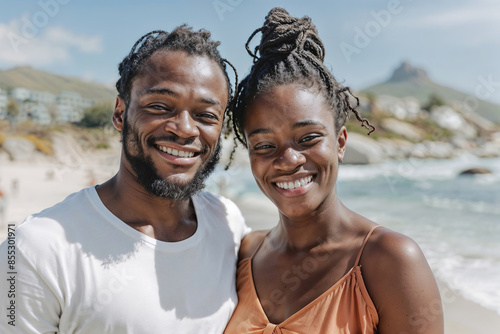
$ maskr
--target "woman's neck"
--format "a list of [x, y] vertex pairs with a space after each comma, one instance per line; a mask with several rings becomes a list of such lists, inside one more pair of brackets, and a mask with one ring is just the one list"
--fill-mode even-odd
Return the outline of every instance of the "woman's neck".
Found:
[[292, 251], [306, 251], [325, 243], [329, 243], [339, 241], [344, 238], [345, 234], [346, 228], [349, 223], [348, 217], [350, 210], [343, 205], [337, 198], [329, 203], [325, 203], [309, 215], [301, 217], [290, 217], [280, 214], [280, 219], [278, 225], [273, 232], [278, 247]]

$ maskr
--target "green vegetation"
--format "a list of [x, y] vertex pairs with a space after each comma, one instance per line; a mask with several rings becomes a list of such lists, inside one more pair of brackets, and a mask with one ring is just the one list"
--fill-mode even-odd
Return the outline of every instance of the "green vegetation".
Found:
[[79, 125], [84, 127], [91, 128], [110, 126], [112, 125], [111, 121], [113, 110], [110, 105], [104, 104], [99, 104], [101, 105], [96, 105], [89, 108], [84, 111], [83, 119], [79, 123]]
[[470, 106], [477, 107], [474, 111], [493, 122], [500, 124], [500, 106], [483, 100], [478, 99], [474, 96], [438, 84], [431, 81], [425, 82], [404, 81], [402, 82], [386, 82], [369, 87], [361, 91], [364, 93], [369, 93], [377, 95], [389, 95], [401, 98], [411, 96], [417, 98], [422, 105], [425, 105], [432, 94], [439, 96], [443, 99], [450, 102], [456, 101]]
[[438, 107], [442, 106], [446, 104], [445, 100], [438, 95], [434, 93], [430, 95], [428, 101], [423, 107], [424, 110], [431, 111], [433, 107]]
[[24, 138], [28, 140], [33, 143], [37, 150], [45, 154], [50, 156], [54, 154], [52, 146], [52, 144], [49, 139], [42, 138], [33, 134], [28, 134], [26, 135], [19, 135], [19, 137]]
[[0, 132], [0, 148], [7, 137], [6, 135]]
[[110, 148], [110, 147], [109, 143], [105, 142], [100, 142], [96, 144], [96, 149], [106, 149]]
[[18, 103], [13, 99], [11, 98], [8, 103], [6, 107], [7, 115], [7, 119], [12, 120], [13, 120], [18, 116], [20, 108]]
[[453, 131], [440, 127], [437, 123], [430, 119], [426, 118], [420, 118], [412, 122], [412, 126], [413, 125], [423, 130], [426, 134], [425, 139], [432, 141], [448, 141], [453, 135]]

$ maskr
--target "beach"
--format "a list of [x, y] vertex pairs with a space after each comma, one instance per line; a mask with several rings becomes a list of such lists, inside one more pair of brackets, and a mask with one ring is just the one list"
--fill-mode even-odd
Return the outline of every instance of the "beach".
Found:
[[[5, 240], [7, 224], [17, 225], [28, 215], [42, 210], [63, 200], [66, 196], [83, 188], [104, 182], [116, 173], [119, 157], [115, 150], [112, 154], [105, 151], [89, 154], [83, 154], [79, 161], [53, 162], [49, 160], [14, 162], [8, 160], [6, 156], [0, 155], [0, 186], [6, 196], [6, 210], [5, 215], [6, 221], [1, 221], [0, 240]], [[438, 279], [445, 314], [445, 325], [446, 333], [461, 334], [494, 333], [500, 333], [500, 314], [477, 303], [465, 298], [462, 293], [453, 288], [445, 281]], [[251, 192], [244, 196], [235, 196], [231, 186], [234, 178], [229, 178], [229, 183], [219, 190], [225, 195], [234, 199], [241, 209], [249, 226], [255, 229], [269, 229], [277, 222], [277, 212], [264, 198]], [[418, 316], [422, 319], [431, 319], [435, 315], [431, 304], [428, 309], [424, 310]], [[207, 188], [213, 191], [217, 191], [217, 181]]]

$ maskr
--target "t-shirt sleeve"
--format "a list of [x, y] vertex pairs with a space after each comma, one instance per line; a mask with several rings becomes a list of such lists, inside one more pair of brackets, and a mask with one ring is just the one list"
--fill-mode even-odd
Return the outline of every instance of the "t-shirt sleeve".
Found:
[[241, 211], [235, 203], [227, 198], [221, 197], [227, 209], [227, 214], [232, 222], [234, 231], [241, 241], [247, 234], [249, 234], [252, 230], [246, 223]]
[[32, 243], [42, 242], [38, 240], [32, 240], [18, 229], [10, 230], [7, 238], [0, 246], [0, 270], [4, 275], [0, 281], [0, 303], [2, 311], [0, 323], [0, 333], [58, 333], [59, 316], [61, 312], [61, 305], [52, 285], [48, 282], [51, 280], [44, 276], [36, 267], [23, 248]]

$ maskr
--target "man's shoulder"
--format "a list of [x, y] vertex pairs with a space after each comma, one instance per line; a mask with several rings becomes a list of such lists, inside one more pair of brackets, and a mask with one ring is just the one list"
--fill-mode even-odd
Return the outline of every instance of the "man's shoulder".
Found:
[[234, 210], [240, 214], [241, 214], [239, 209], [235, 203], [232, 200], [221, 195], [209, 192], [202, 192], [198, 194], [197, 193], [196, 197], [200, 203], [207, 205], [207, 203], [210, 207], [217, 208], [224, 208]]
[[78, 221], [78, 217], [81, 212], [89, 210], [89, 193], [92, 189], [88, 188], [71, 194], [60, 202], [39, 212], [30, 215], [20, 224], [16, 227], [16, 235], [20, 241], [26, 239], [27, 242], [32, 242], [32, 239], [41, 240], [46, 237], [53, 239], [59, 234], [64, 233], [65, 225], [70, 224], [74, 224]]
[[61, 215], [65, 215], [69, 213], [74, 212], [83, 208], [87, 209], [92, 189], [93, 188], [86, 188], [78, 191], [67, 196], [66, 198], [59, 202], [37, 213], [31, 214], [26, 220], [26, 221], [49, 219], [58, 217]]
[[240, 239], [250, 231], [245, 222], [245, 220], [239, 208], [232, 200], [220, 195], [208, 192], [200, 192], [196, 197], [195, 204], [199, 207], [197, 208], [209, 221], [209, 223], [214, 223], [218, 224], [224, 221], [229, 225], [233, 232], [237, 231], [237, 234], [241, 237]]

